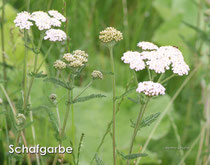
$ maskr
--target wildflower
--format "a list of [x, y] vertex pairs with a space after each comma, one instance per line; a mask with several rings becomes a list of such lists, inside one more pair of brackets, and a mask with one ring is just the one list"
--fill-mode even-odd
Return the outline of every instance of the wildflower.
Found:
[[103, 75], [100, 71], [94, 70], [91, 74], [92, 78], [95, 79], [103, 79]]
[[74, 67], [79, 67], [84, 66], [84, 64], [88, 62], [88, 54], [84, 51], [80, 50], [76, 50], [72, 52], [74, 53], [72, 54], [68, 53], [64, 54], [63, 58], [68, 62], [69, 62], [69, 66]]
[[144, 50], [157, 50], [158, 48], [159, 47], [154, 44], [150, 42], [147, 42], [143, 41], [141, 42], [140, 42], [136, 45], [139, 47], [143, 49]]
[[49, 19], [51, 20], [51, 25], [55, 27], [60, 27], [61, 26], [61, 22], [58, 20], [54, 18]]
[[74, 56], [72, 54], [68, 53], [66, 53], [66, 55], [65, 53], [63, 57], [67, 62], [71, 62], [75, 60]]
[[185, 63], [184, 58], [181, 52], [178, 48], [171, 46], [162, 46], [156, 50], [150, 51], [143, 51], [141, 54], [142, 57], [146, 63], [146, 64], [150, 70], [154, 70], [157, 73], [165, 73], [165, 71], [170, 69], [172, 66], [172, 70], [174, 74], [177, 74], [181, 76], [183, 75], [187, 75], [189, 70], [190, 70], [188, 65]]
[[17, 124], [20, 125], [24, 123], [26, 119], [26, 116], [25, 118], [24, 114], [19, 113], [17, 116]]
[[87, 58], [88, 56], [88, 55], [85, 51], [79, 50], [75, 50], [74, 52], [73, 50], [73, 54], [78, 56], [82, 56]]
[[66, 40], [67, 37], [65, 32], [59, 29], [50, 29], [45, 32], [46, 36], [44, 38], [45, 40], [49, 39], [49, 41], [54, 41], [52, 42], [58, 41], [62, 41]]
[[66, 63], [60, 60], [56, 60], [54, 63], [54, 67], [57, 69], [61, 69], [59, 70], [64, 69], [66, 68]]
[[99, 39], [104, 43], [109, 43], [114, 42], [114, 43], [119, 41], [123, 39], [123, 36], [121, 32], [112, 27], [107, 27], [106, 29], [100, 32]]
[[143, 56], [138, 52], [135, 52], [129, 51], [125, 53], [124, 53], [122, 58], [121, 56], [121, 59], [124, 63], [129, 64], [130, 64], [130, 68], [133, 69], [135, 69], [137, 71], [145, 69], [145, 64], [143, 60]]
[[3, 102], [2, 98], [1, 97], [0, 100], [0, 106]]
[[150, 81], [143, 81], [145, 82], [140, 82], [138, 85], [138, 89], [137, 87], [136, 92], [140, 93], [144, 92], [143, 93], [148, 96], [153, 96], [164, 95], [165, 93], [165, 89], [161, 84]]
[[51, 19], [51, 17], [46, 13], [42, 11], [36, 11], [31, 14], [31, 18], [30, 19], [34, 21], [36, 26], [37, 26], [39, 30], [45, 30], [50, 29], [52, 24]]
[[25, 29], [29, 30], [30, 28], [33, 24], [33, 23], [29, 21], [31, 17], [30, 13], [29, 13], [25, 11], [18, 13], [16, 18], [15, 18], [14, 22], [17, 28], [18, 27], [21, 29]]
[[58, 20], [64, 22], [66, 21], [66, 19], [62, 14], [55, 10], [51, 10], [47, 12], [49, 13], [49, 15]]

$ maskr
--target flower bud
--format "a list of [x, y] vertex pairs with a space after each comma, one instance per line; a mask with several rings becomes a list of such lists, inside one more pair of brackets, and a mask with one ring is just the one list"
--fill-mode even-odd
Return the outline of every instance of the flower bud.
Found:
[[49, 97], [52, 102], [55, 103], [57, 98], [57, 95], [55, 94], [51, 94]]
[[17, 124], [20, 125], [24, 124], [24, 123], [26, 119], [26, 116], [25, 118], [24, 114], [19, 113], [17, 116]]
[[92, 78], [95, 79], [103, 79], [103, 75], [100, 71], [94, 70], [91, 74]]

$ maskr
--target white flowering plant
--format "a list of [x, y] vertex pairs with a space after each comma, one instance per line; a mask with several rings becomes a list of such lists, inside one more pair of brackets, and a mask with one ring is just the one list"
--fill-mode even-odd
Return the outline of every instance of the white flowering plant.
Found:
[[[0, 64], [0, 164], [16, 165], [15, 164], [43, 165], [47, 164], [96, 165], [111, 164], [115, 165], [164, 164], [173, 164], [182, 165], [186, 164], [207, 165], [210, 161], [209, 151], [210, 123], [209, 93], [210, 89], [209, 61], [210, 4], [209, 0], [192, 2], [185, 0], [172, 0], [147, 1], [129, 0], [103, 1], [94, 0], [76, 1], [65, 0], [59, 1], [49, 0], [45, 1], [39, 0], [1, 0], [0, 5], [0, 51], [1, 55]], [[55, 152], [61, 148], [70, 148], [69, 152]], [[24, 152], [24, 148], [29, 148], [29, 152]], [[110, 25], [107, 29], [104, 25]]]

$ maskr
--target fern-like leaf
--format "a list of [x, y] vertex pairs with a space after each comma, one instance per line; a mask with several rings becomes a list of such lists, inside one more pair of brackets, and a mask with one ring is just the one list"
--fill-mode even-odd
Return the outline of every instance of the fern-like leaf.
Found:
[[43, 74], [43, 71], [42, 71], [38, 73], [31, 72], [28, 74], [30, 77], [39, 78], [46, 78], [47, 76], [47, 74]]
[[98, 155], [97, 153], [95, 156], [96, 165], [104, 165], [104, 162], [102, 160]]
[[91, 94], [91, 95], [77, 98], [77, 99], [73, 101], [73, 105], [75, 103], [88, 101], [89, 100], [97, 98], [102, 98], [107, 96], [100, 94]]
[[54, 84], [62, 87], [70, 90], [71, 89], [72, 89], [69, 85], [62, 81], [55, 78], [47, 78], [43, 81], [48, 82], [50, 82]]
[[145, 157], [148, 155], [145, 153], [137, 153], [125, 155], [124, 153], [117, 151], [118, 153], [123, 159], [128, 160], [136, 159], [140, 157]]
[[[140, 128], [147, 127], [145, 126], [149, 126], [155, 121], [156, 121], [160, 114], [160, 112], [156, 112], [158, 113], [151, 114], [151, 115], [144, 118], [141, 122], [139, 126], [139, 129], [138, 130], [140, 130]], [[130, 119], [131, 123], [131, 127], [135, 128], [136, 123], [131, 120]]]

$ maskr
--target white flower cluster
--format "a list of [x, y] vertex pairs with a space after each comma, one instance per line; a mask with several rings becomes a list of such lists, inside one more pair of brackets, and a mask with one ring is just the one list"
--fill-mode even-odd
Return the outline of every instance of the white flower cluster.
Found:
[[147, 42], [143, 41], [141, 42], [140, 42], [136, 45], [139, 47], [143, 49], [144, 50], [157, 50], [158, 48], [159, 47], [154, 44], [150, 42]]
[[58, 41], [62, 41], [66, 40], [67, 37], [65, 32], [59, 29], [51, 29], [47, 30], [45, 34], [47, 35], [43, 38], [46, 40], [49, 39], [49, 41], [54, 41], [52, 42]]
[[37, 26], [40, 31], [44, 30], [48, 30], [46, 32], [46, 35], [44, 39], [48, 39], [51, 41], [61, 41], [66, 40], [66, 35], [64, 31], [58, 29], [54, 29], [51, 27], [61, 27], [61, 22], [65, 22], [66, 20], [66, 19], [62, 14], [55, 10], [51, 10], [47, 13], [42, 11], [36, 11], [31, 14], [25, 11], [17, 14], [17, 16], [15, 20], [14, 21], [15, 25], [21, 29], [25, 29], [29, 30], [32, 25], [33, 27], [33, 23]]
[[88, 54], [84, 51], [80, 50], [76, 50], [72, 52], [74, 53], [72, 54], [68, 53], [64, 54], [63, 58], [68, 62], [69, 62], [69, 66], [72, 67], [79, 67], [84, 66], [84, 64], [88, 62]]
[[[179, 76], [186, 75], [187, 75], [190, 69], [188, 65], [185, 62], [183, 56], [181, 52], [178, 48], [171, 46], [163, 46], [158, 48], [157, 46], [152, 43], [146, 42], [139, 42], [138, 45], [140, 47], [145, 51], [141, 52], [142, 53], [127, 51], [129, 52], [124, 53], [123, 57], [121, 58], [124, 63], [126, 63], [130, 64], [130, 68], [136, 70], [136, 71], [144, 69], [146, 64], [150, 70], [153, 70], [157, 73], [163, 73], [171, 68], [174, 74], [178, 74]], [[152, 51], [147, 51], [145, 50], [150, 50]]]
[[60, 60], [56, 60], [54, 63], [54, 67], [57, 69], [61, 70], [66, 68], [66, 63]]
[[33, 24], [33, 23], [29, 21], [31, 17], [30, 13], [29, 13], [25, 11], [18, 13], [17, 16], [14, 21], [15, 25], [21, 29], [25, 29], [29, 30], [30, 28]]
[[165, 89], [161, 84], [150, 81], [143, 81], [145, 82], [140, 82], [138, 85], [138, 89], [137, 87], [136, 92], [140, 93], [144, 92], [143, 93], [148, 96], [153, 96], [164, 95], [165, 93]]
[[135, 70], [137, 71], [145, 69], [145, 64], [143, 60], [143, 56], [138, 52], [129, 51], [125, 53], [124, 53], [122, 57], [121, 58], [122, 61], [127, 64], [130, 64], [130, 68]]

